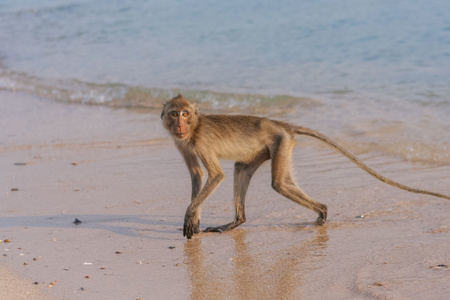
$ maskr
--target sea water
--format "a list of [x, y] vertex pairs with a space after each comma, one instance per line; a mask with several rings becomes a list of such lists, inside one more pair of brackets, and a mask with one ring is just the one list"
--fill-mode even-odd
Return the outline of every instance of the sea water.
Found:
[[134, 1], [96, 0], [1, 0], [0, 5], [0, 89], [26, 92], [64, 102], [159, 110], [163, 102], [180, 92], [198, 103], [205, 112], [253, 113], [290, 121], [297, 124], [321, 130], [359, 152], [379, 152], [397, 155], [405, 159], [450, 165], [450, 1], [444, 0], [283, 0], [211, 1], [199, 0]]

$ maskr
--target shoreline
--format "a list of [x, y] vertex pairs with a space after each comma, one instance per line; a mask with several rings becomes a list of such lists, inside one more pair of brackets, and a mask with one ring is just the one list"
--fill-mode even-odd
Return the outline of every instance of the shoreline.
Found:
[[[277, 195], [270, 187], [270, 164], [265, 164], [256, 172], [249, 189], [246, 208], [247, 222], [236, 229], [222, 234], [202, 233], [187, 242], [180, 230], [190, 195], [190, 177], [182, 159], [161, 125], [159, 116], [95, 106], [71, 105], [54, 102], [25, 94], [0, 91], [0, 104], [5, 117], [0, 120], [3, 130], [0, 145], [0, 155], [2, 204], [0, 208], [0, 240], [9, 239], [10, 243], [1, 243], [0, 269], [4, 266], [30, 284], [30, 290], [48, 295], [48, 299], [236, 299], [276, 299], [351, 299], [444, 299], [449, 294], [450, 264], [450, 202], [443, 199], [410, 193], [390, 187], [372, 178], [334, 151], [299, 139], [294, 152], [293, 165], [300, 188], [329, 207], [329, 222], [323, 227], [314, 226], [315, 214]], [[381, 174], [410, 186], [449, 194], [450, 166], [434, 166], [366, 153], [359, 157]], [[226, 180], [204, 204], [201, 228], [227, 223], [233, 218], [232, 195], [233, 162], [223, 162]], [[74, 224], [76, 218], [83, 223]]]

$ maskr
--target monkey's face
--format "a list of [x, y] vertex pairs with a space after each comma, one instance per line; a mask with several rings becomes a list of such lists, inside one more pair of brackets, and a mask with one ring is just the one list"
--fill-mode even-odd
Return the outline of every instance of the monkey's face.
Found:
[[175, 137], [182, 139], [186, 138], [190, 132], [190, 128], [191, 114], [189, 110], [173, 110], [169, 112], [169, 116], [171, 120], [171, 130]]
[[181, 140], [190, 138], [192, 135], [192, 130], [196, 127], [198, 114], [198, 109], [196, 105], [191, 103], [185, 98], [180, 94], [169, 101], [165, 104], [163, 109], [161, 115], [162, 120], [165, 127], [174, 137]]

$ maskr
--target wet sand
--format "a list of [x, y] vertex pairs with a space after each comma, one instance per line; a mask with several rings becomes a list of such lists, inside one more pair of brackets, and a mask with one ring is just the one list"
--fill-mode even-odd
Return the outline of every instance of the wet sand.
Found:
[[[5, 267], [22, 277], [1, 290], [11, 295], [10, 299], [21, 290], [32, 293], [27, 299], [38, 299], [43, 294], [52, 299], [446, 299], [450, 293], [450, 201], [429, 196], [413, 194], [393, 188], [375, 180], [329, 148], [307, 138], [299, 138], [294, 153], [294, 168], [298, 184], [309, 194], [329, 206], [329, 222], [323, 227], [314, 226], [315, 214], [294, 204], [278, 195], [270, 188], [270, 164], [263, 165], [256, 173], [250, 186], [246, 205], [247, 222], [235, 230], [223, 234], [203, 233], [187, 242], [180, 231], [190, 192], [190, 178], [183, 161], [161, 126], [159, 116], [91, 106], [60, 104], [22, 94], [1, 91], [0, 98], [1, 117], [0, 122], [0, 161], [1, 175], [0, 238], [10, 243], [0, 243], [0, 271]], [[450, 194], [450, 166], [433, 166], [403, 161], [393, 156], [388, 157], [372, 153], [359, 156], [368, 164], [383, 174], [407, 185]], [[226, 180], [206, 202], [203, 209], [202, 228], [227, 223], [233, 219], [232, 194], [233, 162], [223, 162]], [[3, 277], [14, 278], [8, 271]]]

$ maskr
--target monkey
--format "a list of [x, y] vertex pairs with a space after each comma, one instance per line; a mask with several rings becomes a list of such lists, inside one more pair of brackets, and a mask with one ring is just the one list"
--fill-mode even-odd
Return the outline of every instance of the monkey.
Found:
[[[200, 114], [198, 107], [180, 94], [164, 104], [161, 114], [161, 118], [164, 126], [172, 137], [189, 170], [192, 185], [191, 202], [187, 208], [184, 220], [183, 235], [189, 239], [195, 234], [200, 233], [200, 223], [201, 207], [206, 198], [211, 195], [225, 177], [219, 161], [223, 159], [235, 161], [234, 172], [234, 186], [233, 191], [234, 197], [235, 215], [234, 220], [230, 223], [215, 227], [208, 227], [202, 232], [224, 232], [237, 227], [246, 221], [245, 210], [245, 199], [250, 181], [254, 173], [264, 162], [271, 160], [271, 184], [273, 189], [281, 195], [296, 203], [314, 211], [318, 214], [317, 225], [324, 225], [327, 219], [327, 206], [313, 199], [301, 190], [294, 182], [290, 174], [292, 153], [295, 142], [295, 135], [306, 135], [322, 141], [338, 151], [359, 167], [377, 179], [387, 184], [410, 192], [430, 195], [450, 200], [450, 196], [425, 190], [415, 189], [396, 182], [376, 172], [347, 150], [323, 134], [315, 130], [285, 122], [262, 117], [246, 115], [206, 115]], [[200, 165], [200, 160], [208, 174], [207, 181], [202, 188], [203, 169]]]

